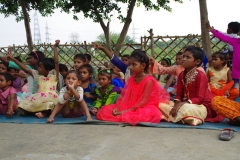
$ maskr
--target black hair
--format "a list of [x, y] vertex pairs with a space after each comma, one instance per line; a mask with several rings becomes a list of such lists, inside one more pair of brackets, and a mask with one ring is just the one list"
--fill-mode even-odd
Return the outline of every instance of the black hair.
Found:
[[10, 87], [11, 86], [13, 86], [13, 82], [14, 80], [13, 76], [9, 73], [0, 73], [0, 75], [4, 77], [6, 81], [6, 82], [11, 81]]
[[149, 59], [147, 55], [146, 56], [146, 52], [139, 49], [135, 49], [131, 54], [129, 58], [133, 58], [137, 60], [137, 61], [141, 63], [145, 63], [146, 65], [145, 69], [144, 67], [144, 72], [147, 73], [148, 73], [149, 63]]
[[231, 29], [232, 29], [233, 33], [236, 34], [240, 31], [240, 23], [238, 22], [231, 22], [228, 24], [228, 28]]
[[89, 64], [83, 64], [83, 65], [79, 67], [78, 71], [80, 71], [80, 69], [86, 68], [88, 70], [89, 74], [93, 74], [93, 67]]
[[68, 70], [68, 68], [65, 64], [61, 64], [60, 62], [59, 66], [59, 70], [61, 73], [64, 69], [67, 73]]
[[112, 80], [112, 74], [110, 69], [99, 69], [98, 71], [98, 75], [106, 76], [107, 77], [111, 80]]
[[125, 57], [129, 59], [130, 55], [126, 54], [122, 56], [122, 58]]
[[163, 58], [162, 60], [166, 62], [169, 67], [171, 64], [171, 59], [169, 58]]
[[73, 59], [76, 60], [74, 59], [79, 59], [84, 62], [86, 62], [86, 56], [85, 58], [84, 54], [76, 54]]
[[91, 61], [91, 55], [86, 53], [84, 55], [86, 59], [87, 60]]
[[201, 66], [202, 63], [204, 58], [204, 53], [200, 48], [193, 46], [187, 46], [185, 50], [185, 52], [188, 51], [192, 53], [195, 61], [199, 59], [200, 61], [199, 65], [198, 66], [198, 67]]
[[180, 55], [184, 55], [183, 54], [182, 52], [178, 52], [176, 55], [176, 56]]
[[32, 56], [33, 58], [38, 60], [38, 62], [40, 62], [45, 58], [45, 54], [44, 56], [43, 52], [39, 51], [33, 51], [29, 53], [28, 56]]
[[22, 62], [22, 61], [20, 57], [21, 56], [18, 56], [13, 58], [17, 59], [19, 62], [23, 63]]
[[228, 60], [226, 56], [228, 54], [224, 54], [223, 52], [216, 52], [212, 54], [212, 58], [219, 58], [224, 61], [222, 65], [225, 66], [226, 65]]
[[65, 80], [66, 78], [68, 75], [68, 74], [72, 73], [76, 74], [76, 78], [77, 76], [78, 80], [81, 80], [81, 78], [79, 74], [76, 70], [71, 70], [67, 72], [65, 76]]
[[52, 58], [44, 58], [41, 62], [46, 70], [50, 71], [55, 68], [54, 59]]
[[10, 72], [10, 69], [8, 63], [4, 62], [0, 62], [0, 64], [2, 64], [6, 67], [8, 72]]

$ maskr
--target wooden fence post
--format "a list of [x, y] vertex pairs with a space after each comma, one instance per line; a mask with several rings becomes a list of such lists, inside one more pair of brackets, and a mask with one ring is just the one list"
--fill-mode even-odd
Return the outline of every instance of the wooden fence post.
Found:
[[88, 50], [86, 41], [84, 41], [85, 53], [88, 53]]
[[15, 44], [13, 44], [13, 53], [16, 54], [15, 49]]
[[151, 29], [148, 31], [150, 35], [149, 37], [151, 41], [151, 56], [154, 57], [154, 41], [153, 37], [154, 33], [153, 35], [153, 29]]
[[46, 46], [45, 42], [43, 43], [44, 47], [44, 53], [46, 56], [47, 49], [46, 51]]

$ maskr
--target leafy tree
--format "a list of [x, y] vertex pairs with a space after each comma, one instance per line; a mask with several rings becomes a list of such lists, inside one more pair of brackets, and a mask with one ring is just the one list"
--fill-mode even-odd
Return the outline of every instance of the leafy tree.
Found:
[[11, 15], [13, 15], [16, 17], [16, 21], [18, 22], [22, 20], [24, 20], [25, 27], [26, 31], [26, 35], [28, 44], [29, 51], [31, 51], [33, 48], [33, 44], [30, 26], [29, 21], [30, 23], [30, 18], [28, 13], [32, 10], [38, 10], [42, 16], [45, 16], [50, 15], [55, 12], [54, 11], [54, 9], [58, 6], [56, 5], [60, 5], [61, 1], [47, 0], [36, 0], [38, 1], [30, 0], [0, 0], [0, 13], [7, 17]]
[[[72, 18], [77, 19], [78, 19], [77, 15], [76, 14], [82, 12], [83, 13], [85, 18], [90, 18], [94, 21], [92, 22], [100, 23], [105, 35], [107, 48], [111, 51], [110, 43], [110, 30], [109, 28], [111, 19], [113, 15], [114, 11], [118, 14], [118, 19], [123, 23], [124, 23], [123, 27], [115, 47], [114, 54], [118, 55], [119, 52], [122, 44], [127, 34], [130, 24], [132, 20], [132, 16], [134, 9], [134, 8], [137, 4], [137, 6], [143, 5], [147, 11], [154, 10], [159, 11], [161, 7], [162, 8], [166, 10], [171, 11], [171, 8], [167, 5], [171, 2], [168, 0], [157, 0], [152, 2], [151, 0], [114, 0], [116, 1], [110, 0], [80, 0], [82, 1], [76, 0], [63, 0], [62, 6], [61, 6], [64, 11], [68, 13], [72, 11], [75, 13], [74, 17]], [[126, 16], [125, 14], [124, 16], [122, 10], [120, 3], [124, 4], [128, 7]], [[173, 0], [177, 2], [182, 2], [182, 0]]]
[[[119, 33], [110, 32], [110, 40], [112, 44], [116, 44], [120, 35]], [[97, 37], [96, 42], [102, 44], [106, 44], [106, 39], [104, 34], [101, 34]], [[130, 43], [128, 44], [136, 43], [130, 36], [126, 35], [125, 39], [124, 40], [125, 43]]]
[[80, 37], [79, 33], [73, 32], [70, 34], [70, 42], [73, 43], [80, 43], [79, 38]]

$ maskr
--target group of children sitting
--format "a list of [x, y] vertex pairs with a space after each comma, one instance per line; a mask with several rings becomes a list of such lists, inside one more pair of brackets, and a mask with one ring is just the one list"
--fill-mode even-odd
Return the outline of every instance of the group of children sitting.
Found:
[[[10, 53], [5, 57], [1, 57], [0, 70], [0, 114], [5, 114], [10, 118], [15, 112], [20, 116], [29, 115], [35, 115], [40, 118], [48, 116], [47, 123], [54, 123], [54, 117], [59, 113], [66, 118], [70, 118], [79, 117], [85, 115], [87, 121], [92, 120], [91, 115], [95, 115], [98, 120], [117, 122], [125, 122], [135, 125], [140, 122], [145, 122], [158, 123], [162, 120], [173, 122], [180, 122], [184, 124], [195, 125], [203, 124], [204, 121], [215, 122], [220, 122], [226, 117], [230, 119], [229, 123], [239, 125], [240, 123], [240, 104], [233, 101], [239, 94], [240, 65], [236, 61], [240, 60], [240, 46], [238, 43], [240, 39], [231, 37], [215, 30], [207, 23], [206, 26], [216, 37], [225, 42], [233, 45], [233, 58], [232, 75], [230, 70], [226, 65], [227, 61], [226, 54], [220, 51], [213, 54], [210, 58], [212, 61], [206, 71], [202, 68], [202, 63], [205, 55], [203, 50], [198, 47], [192, 46], [188, 46], [176, 55], [176, 65], [171, 65], [171, 60], [168, 58], [163, 58], [160, 64], [153, 58], [148, 56], [145, 51], [136, 49], [129, 55], [123, 56], [121, 60], [115, 55], [99, 44], [93, 43], [95, 49], [102, 50], [109, 58], [114, 67], [102, 67], [96, 70], [90, 65], [91, 57], [89, 54], [75, 54], [73, 70], [68, 71], [67, 65], [59, 64], [57, 48], [60, 42], [58, 39], [53, 47], [54, 53], [54, 58], [46, 58], [42, 52], [38, 51], [33, 51], [29, 54], [24, 65], [19, 58], [13, 57]], [[22, 79], [26, 79], [28, 84], [24, 84]], [[171, 96], [174, 101], [169, 101]], [[155, 78], [156, 73], [159, 77]]]

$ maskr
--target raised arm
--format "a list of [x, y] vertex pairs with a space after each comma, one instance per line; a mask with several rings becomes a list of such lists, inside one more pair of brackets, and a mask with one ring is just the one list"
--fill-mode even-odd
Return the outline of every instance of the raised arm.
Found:
[[10, 60], [14, 62], [24, 71], [32, 76], [33, 76], [32, 71], [32, 70], [27, 67], [27, 66], [20, 62], [16, 59], [10, 55], [8, 55], [6, 56], [7, 60]]
[[111, 63], [112, 63], [117, 67], [124, 73], [126, 73], [127, 68], [128, 66], [122, 62], [119, 58], [105, 48], [99, 44], [98, 44], [94, 42], [91, 43], [93, 44], [95, 49], [99, 49], [103, 51], [108, 57], [111, 61]]
[[222, 33], [219, 31], [213, 28], [215, 27], [209, 25], [211, 24], [208, 22], [206, 24], [206, 28], [210, 31], [208, 32], [212, 32], [215, 37], [222, 41], [231, 44], [229, 45], [233, 45], [237, 42], [237, 38], [234, 38], [227, 35], [223, 33]]
[[151, 64], [150, 71], [151, 74], [156, 74], [160, 75], [165, 74], [171, 74], [175, 75], [176, 74], [177, 66], [178, 65], [174, 65], [169, 67], [165, 67], [158, 63], [154, 58], [150, 57], [149, 58]]
[[59, 77], [59, 64], [58, 57], [57, 46], [59, 45], [60, 41], [61, 40], [56, 40], [54, 46], [53, 45], [54, 53], [54, 60], [56, 75], [56, 81], [58, 81]]

